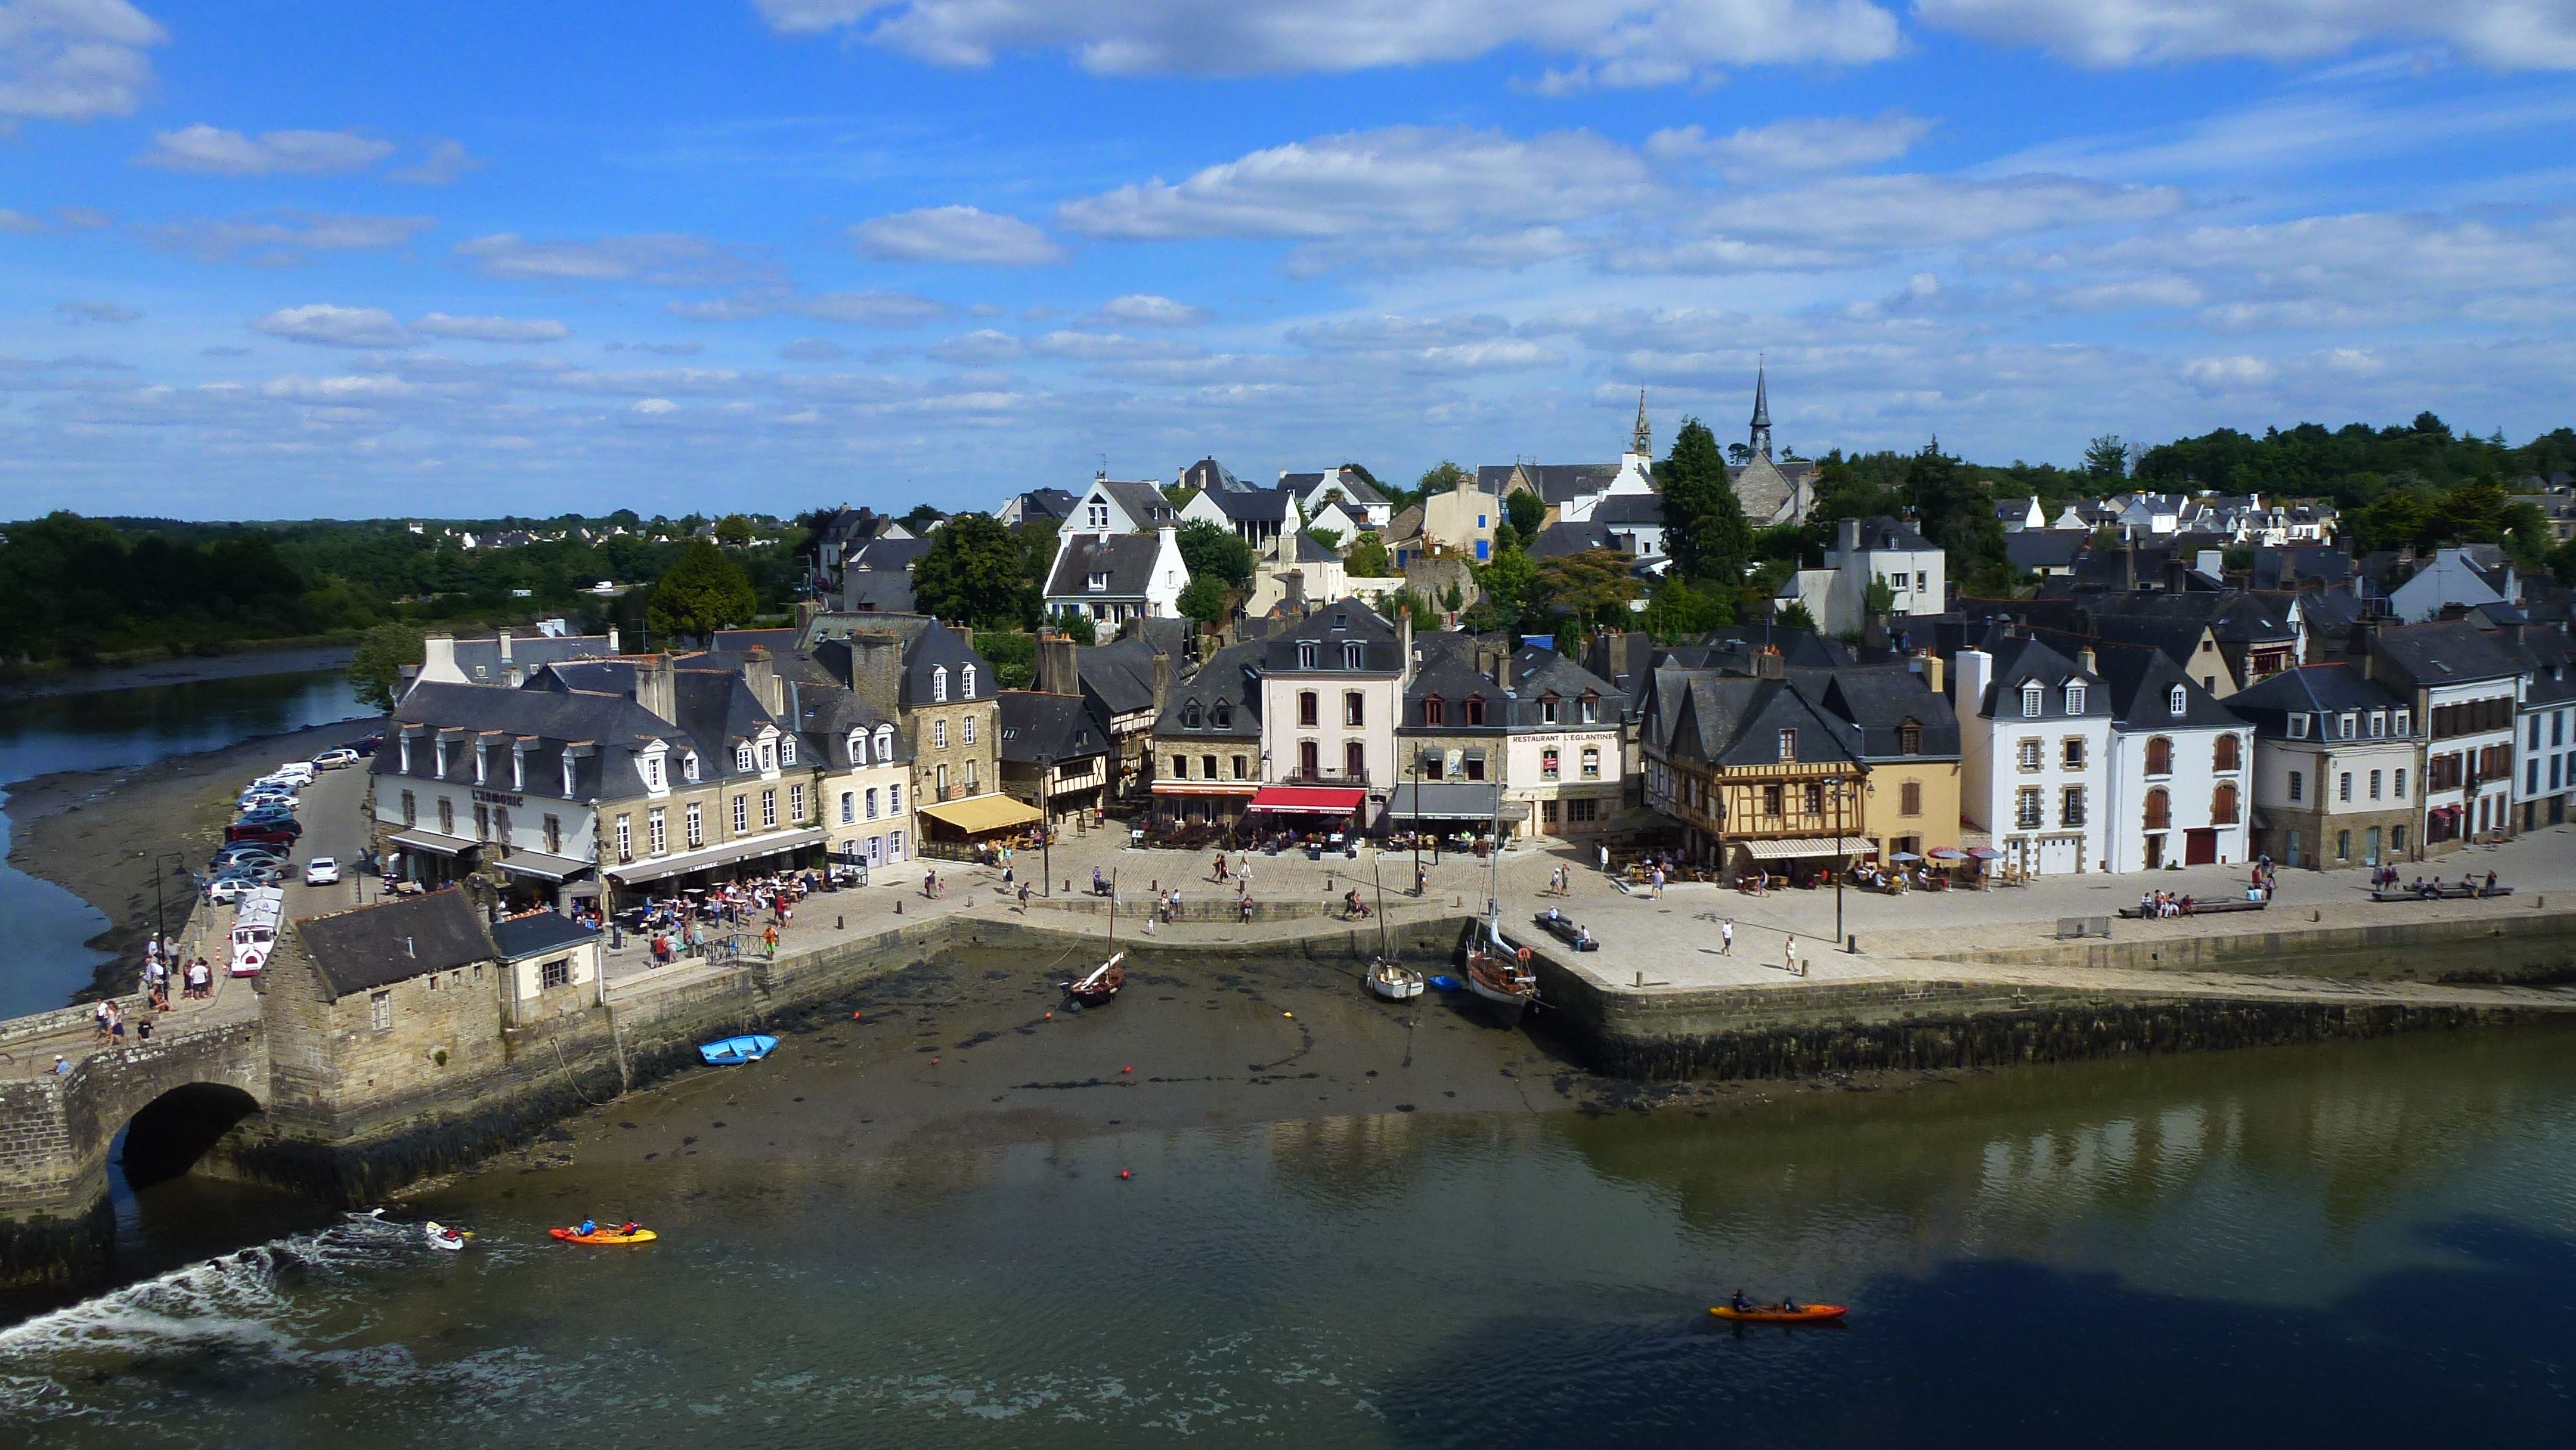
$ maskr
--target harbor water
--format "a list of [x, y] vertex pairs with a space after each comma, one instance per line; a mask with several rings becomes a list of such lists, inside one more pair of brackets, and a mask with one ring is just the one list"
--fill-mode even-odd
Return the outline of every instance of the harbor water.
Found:
[[[538, 1439], [551, 1446], [1102, 1446], [1175, 1443], [1364, 1446], [2042, 1445], [2560, 1443], [2576, 1404], [2576, 1032], [2545, 1027], [1808, 1088], [1758, 1102], [1707, 1091], [1648, 1109], [1571, 1110], [1523, 1068], [1524, 1109], [1441, 1112], [1439, 1083], [1422, 1083], [1417, 1110], [1361, 1113], [1141, 1129], [1030, 1106], [1050, 1086], [1083, 1103], [1144, 1102], [1158, 1087], [1034, 1083], [958, 1101], [883, 1142], [856, 1148], [901, 1079], [947, 1090], [932, 1059], [892, 1047], [849, 1067], [809, 1031], [761, 1066], [693, 1075], [613, 1104], [550, 1143], [379, 1216], [336, 1214], [190, 1178], [124, 1200], [128, 1235], [173, 1260], [143, 1282], [72, 1304], [21, 1303], [0, 1337], [0, 1441], [47, 1446], [447, 1447]], [[1705, 1312], [1735, 1289], [1853, 1306], [1841, 1330], [1734, 1330]], [[547, 1225], [634, 1215], [662, 1234], [652, 1246], [583, 1250], [548, 1241]], [[417, 1229], [426, 1216], [473, 1228], [465, 1253], [432, 1252]], [[273, 1234], [210, 1258], [206, 1238], [269, 1216]], [[1519, 1037], [1453, 1038], [1509, 1067]]]

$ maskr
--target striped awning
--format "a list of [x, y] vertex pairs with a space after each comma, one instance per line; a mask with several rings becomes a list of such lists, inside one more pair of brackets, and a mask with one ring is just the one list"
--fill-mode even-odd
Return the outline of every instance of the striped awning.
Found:
[[1875, 843], [1865, 837], [1844, 837], [1738, 840], [1733, 842], [1755, 860], [1774, 860], [1875, 855], [1878, 849]]

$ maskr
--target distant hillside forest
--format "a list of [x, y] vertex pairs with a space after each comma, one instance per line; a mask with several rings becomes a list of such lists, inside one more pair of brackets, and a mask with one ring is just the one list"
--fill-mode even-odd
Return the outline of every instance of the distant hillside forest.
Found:
[[[268, 641], [354, 635], [380, 625], [476, 628], [560, 615], [589, 632], [613, 622], [641, 639], [654, 586], [703, 528], [742, 571], [762, 614], [785, 613], [795, 597], [811, 532], [828, 510], [787, 521], [644, 518], [625, 510], [604, 517], [423, 522], [380, 521], [219, 524], [58, 514], [0, 528], [0, 669], [88, 661], [152, 650], [215, 653]], [[1815, 513], [1806, 525], [1754, 531], [1723, 484], [1726, 457], [1704, 425], [1687, 420], [1659, 464], [1676, 567], [1653, 592], [1650, 628], [1681, 636], [1760, 605], [1789, 570], [1819, 561], [1837, 519], [1906, 512], [1953, 556], [1952, 577], [1966, 589], [1992, 594], [2014, 589], [1992, 501], [2035, 494], [2052, 513], [2069, 501], [2143, 489], [2330, 499], [2343, 513], [2347, 541], [2357, 550], [2459, 542], [2498, 542], [2521, 562], [2576, 585], [2576, 545], [2557, 550], [2539, 513], [2510, 496], [2576, 469], [2576, 429], [2558, 428], [2521, 445], [2459, 433], [2428, 412], [2399, 427], [2301, 425], [2253, 436], [2227, 428], [2142, 449], [2111, 435], [2094, 439], [2077, 464], [1978, 464], [1944, 452], [1936, 438], [1918, 450], [1823, 455]], [[1636, 582], [1617, 568], [1593, 578], [1574, 563], [1529, 560], [1516, 545], [1528, 520], [1479, 574], [1487, 602], [1470, 622], [1482, 627], [1558, 628], [1624, 618]], [[1002, 614], [1032, 619], [1051, 529], [1008, 540], [995, 530], [990, 586], [1016, 602]], [[1447, 488], [1461, 471], [1444, 462], [1413, 487], [1378, 484], [1401, 504]], [[487, 541], [512, 529], [567, 537], [498, 549]], [[940, 515], [919, 504], [903, 520], [923, 533]], [[601, 579], [635, 587], [611, 599], [589, 591]]]
[[[647, 587], [678, 560], [703, 518], [641, 520], [629, 511], [603, 518], [429, 523], [417, 534], [400, 521], [228, 524], [56, 514], [0, 526], [0, 667], [89, 662], [154, 650], [212, 654], [267, 642], [346, 637], [393, 622], [463, 628], [560, 616], [589, 631], [614, 621], [632, 633], [643, 623], [649, 587], [610, 598], [587, 592], [600, 581]], [[801, 573], [801, 525], [756, 529], [728, 517], [736, 544], [724, 551], [742, 564], [764, 609], [786, 611]], [[563, 540], [467, 550], [461, 534], [485, 538], [508, 529], [566, 533]], [[605, 535], [593, 544], [570, 532], [585, 525]]]

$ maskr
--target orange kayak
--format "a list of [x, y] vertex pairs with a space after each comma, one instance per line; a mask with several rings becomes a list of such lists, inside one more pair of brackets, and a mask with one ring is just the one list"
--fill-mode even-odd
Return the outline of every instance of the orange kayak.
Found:
[[560, 1241], [586, 1245], [628, 1245], [654, 1241], [658, 1237], [653, 1231], [640, 1228], [631, 1234], [622, 1234], [612, 1229], [599, 1230], [589, 1234], [581, 1234], [575, 1228], [557, 1227], [549, 1229], [550, 1236]]
[[1831, 1305], [1807, 1305], [1791, 1310], [1775, 1305], [1758, 1306], [1741, 1310], [1722, 1305], [1713, 1307], [1708, 1312], [1722, 1320], [1744, 1323], [1784, 1324], [1788, 1325], [1839, 1322], [1848, 1312], [1847, 1306]]

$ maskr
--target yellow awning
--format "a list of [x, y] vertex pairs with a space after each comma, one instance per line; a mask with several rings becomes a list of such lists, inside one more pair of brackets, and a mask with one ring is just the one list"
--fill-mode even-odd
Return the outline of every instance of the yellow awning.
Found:
[[918, 813], [967, 834], [978, 834], [1036, 822], [1042, 819], [1042, 813], [1036, 808], [999, 792], [955, 801], [915, 807]]

